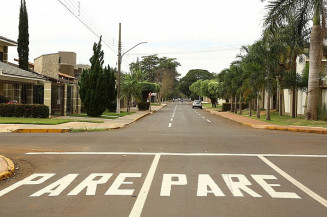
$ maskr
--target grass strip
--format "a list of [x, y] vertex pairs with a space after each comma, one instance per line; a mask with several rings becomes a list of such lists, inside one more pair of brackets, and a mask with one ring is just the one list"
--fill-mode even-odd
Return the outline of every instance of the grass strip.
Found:
[[246, 117], [254, 119], [264, 121], [268, 123], [284, 126], [299, 126], [316, 127], [320, 127], [327, 128], [327, 121], [320, 121], [322, 120], [314, 121], [309, 121], [304, 119], [306, 118], [302, 117], [293, 118], [291, 117], [286, 115], [282, 116], [279, 116], [278, 112], [272, 112], [271, 115], [271, 120], [269, 121], [266, 120], [266, 116], [265, 114], [261, 115], [260, 119], [257, 119], [255, 111], [252, 112], [252, 116], [249, 116], [249, 111], [244, 110], [243, 112], [242, 110], [242, 116], [246, 116]]

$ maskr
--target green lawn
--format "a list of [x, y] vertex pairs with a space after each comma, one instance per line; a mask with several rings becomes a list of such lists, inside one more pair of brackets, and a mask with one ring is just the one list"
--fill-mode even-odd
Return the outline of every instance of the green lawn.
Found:
[[112, 119], [117, 119], [115, 118], [121, 117], [132, 114], [133, 113], [135, 112], [129, 112], [121, 111], [119, 115], [114, 112], [105, 111], [102, 115], [101, 117], [95, 117], [87, 116], [87, 114], [85, 113], [72, 115], [70, 116], [76, 117], [80, 117], [95, 118]]
[[64, 119], [57, 119], [39, 118], [31, 118], [13, 117], [0, 117], [0, 124], [27, 124], [46, 125], [54, 125], [71, 122], [84, 122], [99, 123], [103, 123], [103, 121], [84, 120], [80, 120]]
[[[303, 117], [291, 118], [291, 117], [286, 115], [282, 116], [280, 116], [279, 117], [278, 112], [272, 112], [271, 115], [271, 121], [267, 121], [266, 119], [266, 115], [261, 115], [260, 120], [263, 121], [274, 124], [279, 125], [285, 126], [289, 125], [296, 126], [303, 126], [318, 127], [322, 127], [327, 128], [327, 121], [308, 121]], [[250, 111], [242, 111], [243, 114], [242, 115], [253, 119], [257, 119], [256, 117], [256, 113], [254, 110], [252, 113], [252, 117], [248, 116], [249, 112]]]
[[215, 108], [213, 108], [211, 103], [203, 103], [202, 106], [204, 108], [211, 108], [216, 110], [221, 111], [222, 107], [221, 105], [217, 105], [217, 107]]

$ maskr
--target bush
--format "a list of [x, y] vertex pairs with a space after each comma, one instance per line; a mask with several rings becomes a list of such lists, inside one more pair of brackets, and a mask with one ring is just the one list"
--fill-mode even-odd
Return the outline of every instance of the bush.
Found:
[[222, 106], [222, 111], [230, 111], [231, 107], [231, 104], [229, 103], [223, 103]]
[[35, 105], [15, 104], [0, 104], [0, 116], [3, 117], [24, 117], [29, 118], [27, 117], [40, 118], [48, 118], [49, 116], [49, 107], [44, 105], [34, 104]]
[[[231, 109], [231, 104], [229, 103], [223, 103], [222, 106], [222, 111], [230, 111]], [[246, 109], [248, 108], [248, 104], [246, 103], [242, 103], [242, 109]], [[239, 109], [239, 103], [237, 103], [236, 108]], [[235, 104], [234, 105], [235, 107]]]
[[150, 102], [138, 102], [138, 109], [141, 110], [149, 110], [150, 104]]

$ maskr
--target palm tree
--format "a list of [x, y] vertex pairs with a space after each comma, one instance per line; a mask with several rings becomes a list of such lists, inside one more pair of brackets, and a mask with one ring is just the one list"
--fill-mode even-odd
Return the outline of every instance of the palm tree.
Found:
[[[304, 48], [309, 46], [309, 42], [310, 30], [306, 22], [298, 23], [299, 21], [295, 19], [296, 13], [294, 12], [288, 15], [286, 23], [281, 24], [281, 26], [270, 25], [265, 29], [264, 33], [266, 38], [271, 42], [276, 43], [280, 43], [280, 45], [285, 47], [284, 52], [281, 57], [280, 64], [280, 72], [277, 76], [279, 80], [278, 79], [279, 91], [283, 86], [292, 90], [292, 104], [291, 115], [293, 119], [297, 116], [296, 111], [296, 96], [298, 88], [297, 74], [296, 70], [297, 64], [297, 57], [304, 53]], [[289, 82], [282, 82], [284, 77]]]
[[124, 75], [123, 82], [122, 80], [121, 87], [121, 97], [123, 98], [125, 97], [127, 101], [127, 112], [130, 112], [130, 102], [132, 98], [132, 97], [139, 98], [141, 94], [141, 87], [138, 80], [139, 73], [135, 72], [132, 73]]
[[308, 89], [308, 98], [306, 118], [308, 120], [316, 120], [317, 118], [318, 90], [319, 92], [319, 74], [321, 69], [321, 65], [323, 40], [326, 34], [326, 17], [327, 6], [325, 0], [274, 0], [269, 2], [267, 6], [268, 12], [265, 18], [265, 25], [272, 24], [278, 26], [286, 22], [290, 12], [294, 12], [298, 26], [295, 28], [298, 29], [302, 26], [309, 21], [312, 21], [313, 25], [311, 32], [310, 43], [310, 50], [309, 54], [310, 62]]

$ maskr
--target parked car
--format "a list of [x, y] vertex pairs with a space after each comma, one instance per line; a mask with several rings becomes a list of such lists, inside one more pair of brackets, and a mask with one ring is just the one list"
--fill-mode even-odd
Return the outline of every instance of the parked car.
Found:
[[193, 103], [192, 108], [198, 107], [202, 109], [202, 104], [201, 100], [194, 100]]

